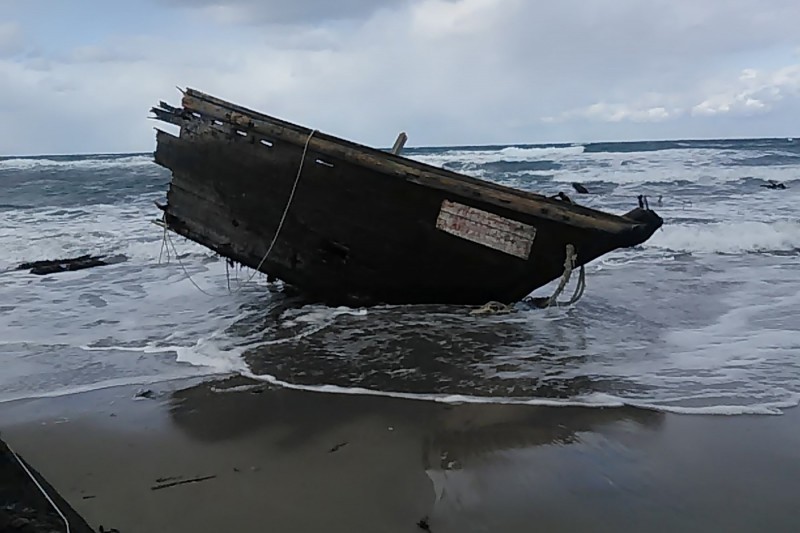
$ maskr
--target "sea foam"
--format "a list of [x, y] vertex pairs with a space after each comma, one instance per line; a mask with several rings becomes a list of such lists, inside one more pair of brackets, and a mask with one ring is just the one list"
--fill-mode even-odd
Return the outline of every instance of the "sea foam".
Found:
[[82, 170], [119, 169], [151, 166], [155, 164], [152, 155], [142, 155], [118, 156], [111, 155], [107, 156], [94, 156], [83, 158], [74, 157], [53, 159], [44, 157], [28, 158], [16, 158], [0, 159], [0, 171], [11, 170], [21, 171], [28, 170]]
[[768, 252], [800, 252], [800, 222], [790, 221], [761, 222], [751, 221], [742, 221], [738, 222], [721, 222], [688, 225], [684, 224], [666, 225], [663, 231], [657, 233], [643, 246], [681, 252], [731, 254]]

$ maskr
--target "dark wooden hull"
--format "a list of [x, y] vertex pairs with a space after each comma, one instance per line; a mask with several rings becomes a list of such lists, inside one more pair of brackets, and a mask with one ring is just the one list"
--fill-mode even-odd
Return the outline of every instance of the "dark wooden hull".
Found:
[[[625, 216], [617, 216], [472, 178], [342, 140], [251, 111], [193, 90], [186, 91], [181, 109], [162, 104], [153, 110], [157, 118], [181, 126], [179, 137], [159, 130], [155, 160], [173, 172], [163, 218], [170, 229], [225, 256], [287, 282], [312, 297], [334, 304], [415, 303], [483, 304], [489, 301], [515, 302], [563, 274], [567, 243], [576, 248], [580, 265], [618, 248], [644, 243], [663, 222], [653, 211], [637, 209]], [[261, 263], [278, 228], [303, 160], [303, 165], [285, 221], [269, 256]]]

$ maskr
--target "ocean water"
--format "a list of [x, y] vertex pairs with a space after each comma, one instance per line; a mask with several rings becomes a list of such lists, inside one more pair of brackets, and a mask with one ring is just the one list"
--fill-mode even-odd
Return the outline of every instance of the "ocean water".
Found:
[[[173, 235], [166, 253], [154, 201], [163, 201], [170, 175], [146, 154], [1, 158], [0, 172], [0, 401], [64, 394], [125, 383], [144, 383], [181, 377], [239, 373], [284, 386], [343, 393], [386, 394], [430, 400], [604, 406], [627, 404], [680, 413], [777, 414], [800, 400], [800, 143], [787, 139], [574, 144], [409, 149], [409, 157], [496, 182], [546, 194], [565, 191], [580, 203], [621, 214], [636, 206], [636, 195], [645, 194], [666, 223], [645, 245], [607, 255], [587, 266], [587, 293], [575, 307], [541, 310], [519, 307], [507, 314], [473, 317], [469, 308], [448, 306], [385, 306], [357, 310], [302, 304], [249, 270], [228, 270], [224, 261], [200, 246]], [[21, 262], [86, 254], [124, 254], [129, 260], [105, 267], [41, 277], [12, 269]], [[572, 181], [582, 182], [592, 194], [573, 196]], [[770, 178], [787, 184], [786, 191], [762, 188]]]

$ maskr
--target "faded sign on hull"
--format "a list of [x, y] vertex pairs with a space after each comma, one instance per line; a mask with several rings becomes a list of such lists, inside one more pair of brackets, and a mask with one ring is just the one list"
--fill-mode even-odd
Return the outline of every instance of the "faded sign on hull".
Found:
[[459, 237], [508, 254], [524, 259], [528, 259], [536, 232], [535, 227], [482, 210], [454, 202], [444, 200], [440, 209], [436, 224], [438, 229]]

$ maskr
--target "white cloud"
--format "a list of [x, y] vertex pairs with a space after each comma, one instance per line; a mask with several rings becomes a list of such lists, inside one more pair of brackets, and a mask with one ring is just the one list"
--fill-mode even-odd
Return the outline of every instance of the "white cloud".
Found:
[[601, 102], [583, 108], [567, 111], [555, 117], [546, 117], [541, 120], [546, 123], [563, 122], [574, 120], [588, 120], [606, 122], [621, 122], [626, 121], [643, 123], [650, 122], [660, 122], [678, 116], [684, 112], [680, 109], [668, 109], [663, 106], [648, 107], [635, 104], [612, 104]]
[[411, 7], [411, 20], [414, 34], [420, 38], [436, 40], [451, 38], [455, 36], [465, 36], [492, 30], [497, 21], [502, 18], [502, 10], [516, 7], [518, 2], [506, 0], [428, 0], [417, 3]]
[[747, 116], [769, 113], [786, 98], [800, 98], [800, 63], [772, 70], [744, 69], [736, 76], [703, 80], [702, 84], [680, 93], [651, 93], [630, 103], [615, 103], [599, 102], [583, 107], [565, 111], [555, 116], [543, 117], [542, 122], [549, 123], [583, 121], [644, 123], [678, 119], [687, 114], [694, 117]]
[[696, 116], [713, 116], [727, 114], [749, 115], [769, 112], [785, 98], [795, 98], [800, 96], [800, 64], [788, 66], [770, 71], [761, 71], [754, 69], [747, 69], [743, 71], [737, 80], [728, 84], [726, 88], [718, 91], [710, 95], [691, 109], [691, 113]]
[[[288, 2], [160, 0], [165, 5], [191, 7], [192, 17], [183, 8], [169, 13], [182, 17], [181, 35], [118, 32], [113, 41], [88, 42], [40, 57], [0, 60], [0, 150], [6, 153], [149, 150], [153, 145], [152, 123], [145, 120], [149, 107], [161, 99], [178, 100], [174, 86], [192, 86], [290, 120], [374, 145], [389, 145], [399, 130], [408, 130], [411, 144], [575, 141], [593, 139], [707, 135], [796, 134], [798, 99], [798, 66], [775, 67], [775, 50], [781, 50], [788, 63], [800, 40], [793, 21], [800, 20], [800, 4], [793, 0], [742, 0], [674, 1], [600, 0], [590, 3], [571, 0], [539, 5], [522, 0], [348, 0], [337, 15], [333, 2]], [[724, 117], [740, 117], [739, 123], [716, 123]], [[765, 117], [754, 131], [751, 117]]]

